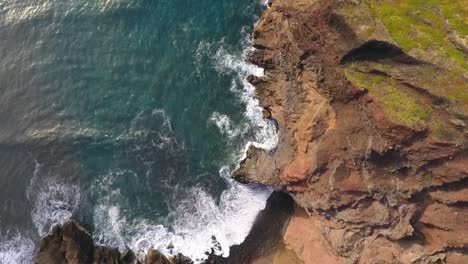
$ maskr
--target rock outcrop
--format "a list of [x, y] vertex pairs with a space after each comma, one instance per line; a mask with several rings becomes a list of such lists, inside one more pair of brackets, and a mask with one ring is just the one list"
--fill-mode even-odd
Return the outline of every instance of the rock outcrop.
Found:
[[61, 226], [58, 225], [54, 227], [50, 234], [41, 240], [38, 248], [38, 252], [35, 259], [35, 264], [64, 263], [76, 264], [85, 263], [138, 263], [133, 255], [129, 250], [128, 254], [122, 255], [118, 250], [100, 246], [95, 246], [90, 233], [80, 224], [74, 220], [68, 220]]
[[75, 220], [68, 220], [62, 226], [56, 225], [48, 236], [44, 237], [40, 242], [34, 262], [36, 264], [128, 264], [191, 264], [191, 260], [181, 255], [169, 258], [154, 250], [150, 250], [143, 261], [138, 260], [135, 255], [130, 249], [121, 254], [117, 249], [105, 246], [96, 245], [93, 240], [91, 234], [80, 223]]
[[461, 1], [421, 1], [360, 0], [272, 0], [253, 33], [255, 50], [249, 60], [265, 69], [265, 77], [250, 76], [249, 80], [255, 87], [260, 104], [267, 110], [265, 117], [277, 120], [280, 135], [277, 148], [269, 153], [252, 147], [234, 176], [240, 181], [266, 184], [287, 190], [299, 206], [284, 236], [285, 245], [304, 263], [364, 263], [465, 263], [468, 250], [468, 91], [466, 9]]

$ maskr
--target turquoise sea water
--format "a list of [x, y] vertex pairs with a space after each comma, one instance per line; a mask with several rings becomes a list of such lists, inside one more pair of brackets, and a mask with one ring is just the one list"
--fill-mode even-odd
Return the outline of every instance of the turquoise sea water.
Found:
[[47, 234], [52, 226], [71, 217], [78, 218], [91, 228], [97, 242], [117, 247], [122, 250], [128, 247], [141, 254], [154, 247], [168, 254], [181, 252], [195, 259], [202, 259], [205, 252], [213, 246], [212, 235], [221, 245], [215, 252], [227, 255], [229, 246], [243, 241], [257, 212], [263, 208], [270, 191], [261, 186], [244, 186], [231, 181], [228, 175], [243, 155], [246, 145], [252, 143], [272, 149], [277, 141], [273, 124], [261, 118], [261, 111], [253, 95], [253, 88], [244, 80], [248, 74], [263, 75], [263, 70], [244, 61], [250, 45], [248, 37], [264, 6], [258, 0], [5, 0], [0, 2], [0, 187], [0, 263], [30, 263], [37, 240]]

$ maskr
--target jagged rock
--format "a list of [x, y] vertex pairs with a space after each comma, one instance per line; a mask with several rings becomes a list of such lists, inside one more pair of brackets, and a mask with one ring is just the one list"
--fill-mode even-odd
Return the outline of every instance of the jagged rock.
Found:
[[121, 256], [120, 252], [116, 249], [111, 248], [104, 246], [95, 246], [94, 248], [93, 263], [134, 263], [132, 262], [125, 262], [121, 260]]
[[376, 201], [368, 203], [363, 203], [355, 208], [347, 208], [343, 210], [338, 212], [335, 216], [336, 219], [350, 224], [362, 226], [381, 226], [389, 224], [390, 220], [390, 216], [387, 207]]
[[78, 222], [72, 219], [67, 221], [61, 226], [58, 225], [54, 227], [50, 234], [43, 238], [40, 242], [38, 251], [35, 258], [35, 264], [58, 264], [62, 263], [73, 264], [93, 263], [98, 264], [138, 264], [139, 262], [135, 257], [134, 253], [129, 250], [123, 255], [116, 249], [104, 246], [95, 245], [90, 233]]
[[167, 258], [156, 250], [154, 249], [150, 249], [146, 257], [146, 264], [171, 264], [172, 262]]
[[78, 264], [83, 263], [93, 263], [93, 254], [94, 246], [93, 241], [89, 233], [77, 222], [73, 220], [69, 220], [64, 223], [63, 226], [55, 226], [51, 233], [46, 237], [41, 240], [35, 262], [37, 264], [62, 263]]
[[193, 264], [193, 262], [190, 258], [183, 255], [179, 253], [178, 255], [177, 253], [177, 255], [173, 257], [174, 261], [175, 264]]
[[[308, 239], [285, 235], [285, 245], [296, 245], [291, 249], [306, 263], [315, 263], [315, 256], [327, 256], [327, 263], [392, 263], [437, 263], [445, 261], [455, 248], [466, 253], [465, 231], [468, 227], [465, 217], [468, 163], [468, 114], [466, 56], [452, 34], [463, 32], [455, 18], [446, 14], [461, 9], [460, 3], [455, 1], [443, 5], [437, 2], [357, 0], [274, 0], [255, 27], [253, 44], [257, 48], [250, 56], [251, 62], [265, 68], [265, 79], [249, 78], [257, 88], [256, 93], [261, 105], [268, 108], [269, 116], [278, 123], [279, 141], [275, 151], [267, 152], [252, 147], [234, 175], [244, 182], [255, 182], [282, 188], [290, 193], [296, 203], [307, 211], [311, 222], [295, 220], [300, 217], [294, 215], [285, 234], [292, 234], [302, 229], [296, 225], [306, 225], [313, 229], [318, 245], [311, 249], [295, 249], [299, 244], [312, 245]], [[445, 37], [449, 41], [439, 41], [434, 34]], [[466, 36], [457, 36], [458, 41]]]
[[446, 262], [448, 264], [463, 264], [468, 263], [468, 254], [464, 254], [460, 252], [453, 252], [448, 254], [447, 253]]
[[458, 188], [457, 189], [445, 190], [439, 190], [431, 192], [430, 191], [430, 196], [435, 200], [439, 202], [447, 204], [464, 203], [468, 203], [468, 191], [467, 187], [462, 189]]
[[460, 207], [452, 207], [439, 203], [435, 203], [428, 206], [424, 211], [419, 220], [419, 221], [423, 226], [419, 229], [424, 236], [427, 247], [435, 252], [441, 248], [468, 248], [468, 208]]

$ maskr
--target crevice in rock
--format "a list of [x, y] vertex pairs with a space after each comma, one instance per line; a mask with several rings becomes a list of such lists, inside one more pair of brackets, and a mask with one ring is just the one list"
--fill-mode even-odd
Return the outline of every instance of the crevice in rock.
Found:
[[367, 162], [368, 161], [374, 165], [381, 168], [384, 167], [386, 168], [391, 167], [395, 169], [396, 170], [406, 167], [407, 159], [406, 161], [405, 153], [398, 149], [391, 149], [383, 153], [379, 153], [373, 150], [372, 150], [367, 158]]
[[440, 190], [444, 191], [453, 190], [460, 190], [468, 188], [468, 177], [458, 181], [446, 183], [444, 185], [440, 186], [433, 186], [427, 189], [427, 191], [436, 191]]
[[[431, 169], [443, 166], [446, 162], [457, 159], [462, 159], [467, 156], [468, 156], [468, 149], [461, 149], [457, 151], [456, 151], [450, 155], [440, 157], [429, 160], [426, 160], [424, 164], [418, 168], [418, 171], [421, 172], [427, 171], [431, 171]], [[464, 179], [468, 178], [468, 175], [463, 175], [465, 176], [460, 177], [460, 179]], [[459, 180], [458, 180], [454, 182], [459, 182]], [[444, 147], [446, 147], [450, 144], [446, 144], [448, 145]]]
[[377, 70], [378, 69], [373, 69], [368, 72], [375, 75], [377, 75], [387, 77], [391, 77], [390, 75], [383, 71]]

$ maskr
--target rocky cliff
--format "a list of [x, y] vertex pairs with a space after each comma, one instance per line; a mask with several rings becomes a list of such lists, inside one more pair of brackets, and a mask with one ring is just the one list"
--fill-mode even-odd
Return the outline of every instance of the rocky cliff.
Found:
[[275, 151], [267, 152], [251, 147], [235, 176], [238, 180], [275, 186], [289, 192], [298, 206], [284, 236], [287, 251], [296, 255], [284, 261], [284, 250], [257, 263], [356, 263], [468, 263], [468, 38], [468, 11], [465, 1], [373, 0], [273, 0], [255, 28], [254, 37], [255, 50], [250, 57], [250, 61], [266, 69], [264, 77], [250, 76], [249, 81], [255, 86], [260, 104], [265, 108], [264, 117], [276, 120], [280, 135], [279, 143]]

